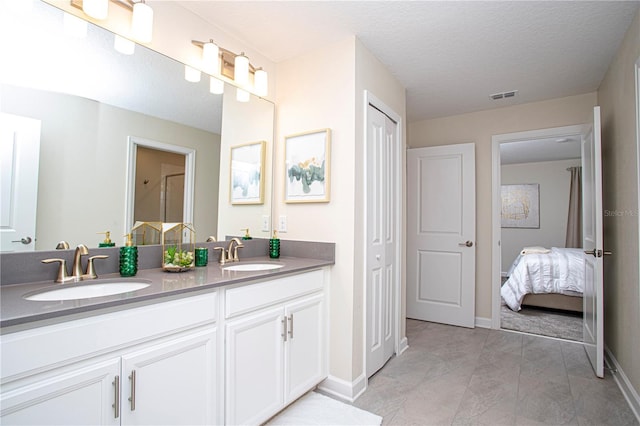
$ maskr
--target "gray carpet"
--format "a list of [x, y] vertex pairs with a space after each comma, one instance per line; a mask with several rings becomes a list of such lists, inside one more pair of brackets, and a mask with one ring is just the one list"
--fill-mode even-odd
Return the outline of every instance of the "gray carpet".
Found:
[[559, 311], [554, 311], [527, 307], [523, 307], [519, 312], [515, 312], [502, 303], [501, 310], [501, 328], [551, 337], [561, 338], [569, 340], [582, 341], [583, 337], [583, 331], [582, 316], [578, 314], [566, 313]]

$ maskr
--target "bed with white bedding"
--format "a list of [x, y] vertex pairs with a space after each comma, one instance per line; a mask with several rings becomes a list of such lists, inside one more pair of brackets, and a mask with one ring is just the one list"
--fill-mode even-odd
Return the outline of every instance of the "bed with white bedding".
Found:
[[511, 267], [508, 280], [501, 286], [501, 296], [510, 309], [517, 311], [521, 310], [521, 305], [528, 305], [576, 311], [582, 311], [582, 294], [584, 290], [584, 276], [583, 253], [581, 249], [567, 248], [557, 248], [545, 249], [536, 247], [523, 250]]

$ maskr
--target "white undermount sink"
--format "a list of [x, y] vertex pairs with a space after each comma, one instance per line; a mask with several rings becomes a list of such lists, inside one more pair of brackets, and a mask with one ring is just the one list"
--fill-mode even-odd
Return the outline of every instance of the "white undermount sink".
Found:
[[228, 266], [223, 267], [224, 270], [233, 271], [260, 271], [278, 269], [284, 267], [284, 264], [272, 263], [239, 263], [241, 264], [236, 264]]
[[85, 284], [80, 283], [72, 286], [67, 286], [61, 283], [56, 289], [47, 290], [24, 296], [24, 299], [32, 301], [58, 301], [93, 298], [114, 295], [139, 290], [148, 287], [151, 283], [147, 281], [137, 280], [133, 281], [117, 280], [105, 280], [98, 282], [89, 282]]

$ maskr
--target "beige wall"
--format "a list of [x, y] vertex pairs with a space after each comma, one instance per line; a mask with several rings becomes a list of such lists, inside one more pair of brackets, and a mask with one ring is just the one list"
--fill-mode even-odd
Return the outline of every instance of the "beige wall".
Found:
[[492, 213], [491, 208], [492, 186], [492, 170], [491, 139], [493, 135], [588, 123], [592, 109], [596, 104], [596, 93], [586, 94], [471, 113], [411, 123], [408, 126], [408, 144], [410, 148], [454, 144], [472, 142], [476, 144], [476, 243], [478, 248], [476, 252], [476, 318], [491, 319], [492, 305], [491, 260], [492, 246]]
[[614, 256], [605, 257], [604, 267], [605, 289], [605, 344], [617, 360], [637, 392], [640, 393], [640, 317], [638, 199], [638, 163], [635, 96], [636, 90], [634, 65], [640, 56], [640, 12], [636, 16], [598, 91], [598, 101], [601, 106], [602, 124], [603, 174], [604, 248], [612, 251]]
[[540, 223], [539, 228], [501, 228], [501, 252], [502, 256], [501, 269], [503, 273], [508, 271], [511, 265], [524, 246], [565, 247], [566, 228], [567, 224], [571, 173], [566, 170], [569, 166], [581, 166], [581, 159], [574, 159], [520, 164], [502, 165], [501, 170], [501, 184], [528, 184], [535, 183], [539, 184], [539, 201]]
[[[278, 89], [276, 99], [277, 108], [276, 141], [274, 176], [274, 216], [287, 215], [288, 232], [280, 235], [282, 246], [286, 245], [286, 240], [306, 240], [336, 242], [336, 263], [330, 274], [331, 283], [329, 300], [330, 318], [330, 374], [348, 381], [357, 375], [353, 365], [354, 338], [359, 331], [354, 329], [354, 224], [355, 210], [354, 195], [355, 191], [354, 166], [356, 162], [354, 146], [355, 131], [355, 37], [345, 40], [288, 61], [278, 64], [276, 85]], [[331, 199], [329, 203], [284, 204], [285, 155], [284, 148], [284, 136], [326, 128], [331, 129]]]

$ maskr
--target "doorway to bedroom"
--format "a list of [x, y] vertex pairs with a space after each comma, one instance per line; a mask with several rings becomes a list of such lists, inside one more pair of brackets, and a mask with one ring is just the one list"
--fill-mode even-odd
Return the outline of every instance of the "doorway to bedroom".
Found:
[[570, 340], [582, 341], [583, 328], [581, 279], [577, 271], [582, 270], [581, 177], [581, 125], [499, 136], [498, 140], [494, 139], [494, 230], [499, 244], [499, 255], [494, 257], [494, 328], [498, 328]]

